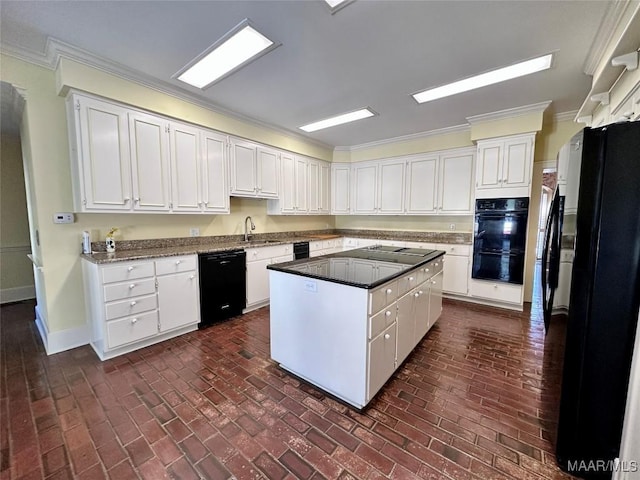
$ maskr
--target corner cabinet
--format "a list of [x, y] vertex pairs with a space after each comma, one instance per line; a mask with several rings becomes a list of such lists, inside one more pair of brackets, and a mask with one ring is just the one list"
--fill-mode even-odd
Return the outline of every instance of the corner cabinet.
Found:
[[513, 136], [478, 141], [477, 146], [476, 193], [476, 198], [526, 197], [530, 197], [531, 179], [533, 166], [535, 133]]
[[204, 129], [176, 122], [166, 118], [73, 92], [67, 99], [67, 105], [74, 208], [76, 212], [195, 213], [229, 213], [227, 164], [228, 160], [228, 141], [226, 136]]
[[148, 260], [111, 263], [98, 265], [82, 259], [87, 319], [91, 329], [91, 345], [102, 361], [195, 330], [200, 319], [199, 300], [199, 283], [196, 255]]
[[276, 151], [262, 147], [255, 143], [231, 137], [230, 176], [230, 195], [234, 196], [258, 198], [277, 198], [279, 193], [280, 154]]

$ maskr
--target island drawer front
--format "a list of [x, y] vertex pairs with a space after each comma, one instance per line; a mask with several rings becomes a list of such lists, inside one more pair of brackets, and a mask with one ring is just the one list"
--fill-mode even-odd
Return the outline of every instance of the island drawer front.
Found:
[[149, 337], [156, 335], [158, 332], [158, 311], [154, 310], [137, 316], [129, 317], [107, 323], [107, 346], [111, 349]]
[[418, 280], [419, 269], [414, 269], [404, 274], [398, 278], [398, 296], [401, 296], [417, 286]]
[[395, 301], [398, 295], [398, 281], [392, 281], [372, 291], [369, 296], [369, 315], [375, 314], [385, 307]]
[[367, 402], [380, 390], [395, 370], [396, 343], [397, 331], [395, 321], [390, 326], [374, 339], [369, 342], [368, 351], [368, 362], [369, 368], [367, 382], [367, 392], [366, 396]]
[[522, 286], [520, 285], [510, 284], [498, 282], [471, 280], [470, 285], [470, 290], [471, 296], [489, 299], [509, 303], [520, 304], [522, 300]]
[[447, 255], [469, 256], [471, 252], [471, 245], [451, 244], [437, 244], [436, 249], [445, 251]]
[[373, 339], [381, 332], [390, 325], [396, 320], [396, 310], [397, 308], [395, 302], [369, 318], [369, 340]]
[[155, 294], [144, 297], [137, 297], [133, 299], [106, 304], [106, 320], [113, 320], [122, 317], [135, 315], [147, 311], [157, 309], [157, 297]]
[[180, 257], [172, 257], [160, 260], [156, 260], [156, 275], [162, 275], [196, 270], [197, 261], [195, 256], [182, 256]]
[[267, 259], [279, 257], [294, 253], [293, 252], [292, 244], [288, 244], [284, 245], [280, 245], [250, 248], [245, 248], [246, 256], [246, 261], [248, 262]]
[[102, 267], [102, 275], [103, 283], [109, 283], [120, 282], [154, 276], [155, 272], [153, 262], [146, 262], [142, 263], [131, 263], [121, 264], [114, 266]]
[[151, 279], [136, 280], [129, 282], [106, 285], [104, 288], [104, 297], [107, 302], [111, 301], [136, 297], [155, 293], [155, 278], [149, 278]]

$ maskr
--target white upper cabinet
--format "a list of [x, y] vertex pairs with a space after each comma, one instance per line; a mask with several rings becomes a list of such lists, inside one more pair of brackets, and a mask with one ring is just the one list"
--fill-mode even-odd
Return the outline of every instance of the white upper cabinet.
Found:
[[199, 212], [202, 206], [202, 197], [200, 177], [199, 144], [199, 130], [187, 125], [172, 123], [170, 127], [171, 175], [172, 180], [171, 193], [171, 206], [174, 211]]
[[279, 177], [280, 173], [279, 162], [279, 152], [258, 146], [256, 159], [257, 163], [257, 196], [261, 198], [278, 198], [279, 190]]
[[476, 180], [476, 198], [521, 197], [528, 197], [530, 193], [530, 185], [533, 165], [534, 133], [530, 134], [478, 141]]
[[310, 159], [308, 162], [307, 172], [308, 176], [308, 190], [307, 194], [308, 202], [308, 213], [319, 213], [320, 209], [320, 165], [319, 161]]
[[439, 160], [438, 156], [425, 155], [424, 157], [414, 158], [408, 161], [407, 166], [406, 195], [406, 210], [408, 214], [436, 214], [438, 206], [438, 168]]
[[348, 214], [350, 213], [350, 188], [351, 164], [331, 164], [331, 214], [335, 215]]
[[444, 214], [448, 215], [459, 214], [474, 214], [474, 195], [473, 195], [475, 151], [458, 151], [440, 155], [439, 163], [438, 214]]
[[230, 178], [230, 195], [260, 198], [277, 198], [279, 189], [279, 155], [277, 151], [262, 147], [254, 143], [238, 139], [231, 138]]
[[330, 163], [285, 152], [281, 152], [281, 183], [280, 194], [277, 200], [269, 200], [267, 207], [268, 214], [278, 215], [287, 214], [329, 214], [330, 193], [329, 191], [330, 185], [329, 177], [330, 173]]
[[129, 112], [129, 124], [133, 194], [133, 210], [156, 211], [169, 211], [170, 206], [169, 195], [169, 158], [168, 121], [156, 116], [138, 112]]
[[378, 214], [400, 214], [404, 213], [404, 191], [405, 163], [404, 159], [394, 161], [385, 161], [379, 163], [379, 171], [378, 210]]
[[376, 214], [378, 209], [377, 194], [378, 172], [378, 162], [363, 162], [353, 165], [352, 176], [353, 178], [351, 192], [353, 200], [352, 204], [354, 209], [351, 211], [355, 214]]
[[320, 206], [319, 211], [320, 214], [330, 214], [331, 210], [331, 166], [329, 162], [320, 161], [319, 164], [320, 168], [319, 189], [319, 195], [320, 199], [319, 202]]
[[228, 173], [228, 136], [218, 133], [204, 130], [200, 132], [200, 157], [202, 161], [200, 171], [202, 180], [201, 184], [203, 211], [213, 213], [230, 213], [230, 207]]
[[72, 181], [74, 197], [74, 208], [77, 212], [130, 210], [132, 206], [128, 119], [126, 109], [110, 103], [74, 94], [67, 97], [67, 109], [69, 128], [69, 135], [72, 163]]
[[308, 199], [308, 161], [304, 157], [296, 156], [295, 159], [295, 174], [296, 208], [295, 206], [296, 213], [307, 213], [309, 208]]
[[353, 208], [351, 213], [358, 214], [393, 214], [404, 213], [404, 183], [405, 161], [401, 160], [366, 162], [354, 164], [352, 172], [353, 176], [351, 190]]

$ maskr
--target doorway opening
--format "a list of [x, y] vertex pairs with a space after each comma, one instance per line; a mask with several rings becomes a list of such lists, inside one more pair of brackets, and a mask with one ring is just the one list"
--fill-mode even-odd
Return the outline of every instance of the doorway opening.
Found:
[[536, 246], [536, 261], [541, 260], [543, 253], [544, 238], [546, 230], [546, 224], [557, 181], [556, 169], [555, 166], [551, 168], [543, 168], [539, 215]]

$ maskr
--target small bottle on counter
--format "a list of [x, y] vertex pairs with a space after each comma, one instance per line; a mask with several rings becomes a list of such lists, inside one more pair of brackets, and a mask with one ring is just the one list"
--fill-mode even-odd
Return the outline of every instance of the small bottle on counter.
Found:
[[91, 246], [90, 235], [88, 231], [83, 231], [82, 234], [82, 253], [85, 254], [91, 254]]

